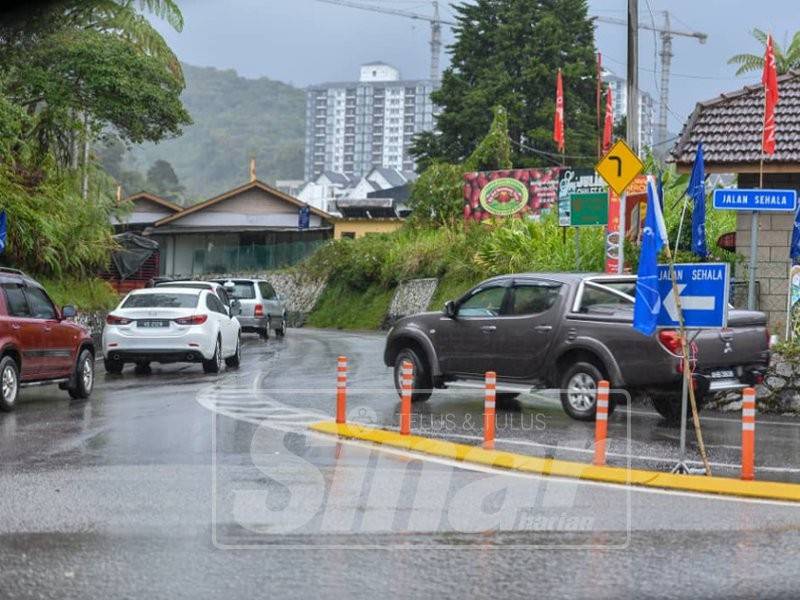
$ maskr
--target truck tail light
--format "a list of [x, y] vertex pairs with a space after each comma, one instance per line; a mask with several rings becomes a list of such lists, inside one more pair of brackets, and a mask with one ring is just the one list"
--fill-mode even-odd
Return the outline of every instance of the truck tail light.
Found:
[[106, 318], [106, 323], [110, 325], [125, 325], [130, 324], [133, 320], [114, 315], [109, 313]]
[[680, 333], [674, 330], [662, 330], [658, 332], [658, 337], [659, 341], [664, 348], [671, 353], [676, 355], [680, 353], [681, 349]]
[[254, 316], [259, 317], [264, 315], [264, 309], [262, 304], [256, 304], [254, 308]]
[[200, 314], [192, 316], [174, 319], [174, 323], [181, 325], [200, 325], [206, 322], [208, 318], [207, 314]]

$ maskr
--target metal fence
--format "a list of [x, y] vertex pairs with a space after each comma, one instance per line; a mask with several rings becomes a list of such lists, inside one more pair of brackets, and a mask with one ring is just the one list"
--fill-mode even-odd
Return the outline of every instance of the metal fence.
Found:
[[275, 269], [290, 266], [298, 263], [318, 249], [327, 240], [315, 240], [265, 245], [254, 244], [245, 246], [216, 246], [209, 249], [196, 249], [193, 254], [192, 265], [192, 274], [217, 273]]

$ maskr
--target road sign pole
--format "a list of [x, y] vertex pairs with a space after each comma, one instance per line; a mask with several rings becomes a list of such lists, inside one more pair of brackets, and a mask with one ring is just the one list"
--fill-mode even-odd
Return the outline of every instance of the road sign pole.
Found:
[[748, 303], [747, 301], [748, 310], [756, 310], [756, 272], [758, 259], [757, 255], [758, 251], [758, 234], [759, 228], [757, 211], [751, 212], [751, 228], [750, 255], [748, 287]]
[[682, 384], [681, 407], [680, 434], [680, 446], [679, 463], [683, 464], [685, 460], [686, 450], [687, 420], [688, 396], [688, 378], [687, 374], [684, 374]]

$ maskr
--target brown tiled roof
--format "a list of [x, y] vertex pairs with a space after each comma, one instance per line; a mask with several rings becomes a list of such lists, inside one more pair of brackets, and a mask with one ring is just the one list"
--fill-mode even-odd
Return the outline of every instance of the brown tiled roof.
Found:
[[[680, 166], [690, 164], [694, 161], [697, 144], [703, 140], [705, 163], [717, 169], [730, 166], [732, 171], [751, 170], [742, 168], [746, 165], [758, 165], [761, 158], [761, 142], [764, 107], [764, 87], [758, 83], [698, 104], [683, 128], [680, 138], [671, 151], [672, 159]], [[778, 78], [780, 96], [776, 111], [776, 154], [764, 156], [765, 169], [795, 165], [800, 169], [800, 72], [792, 71]]]

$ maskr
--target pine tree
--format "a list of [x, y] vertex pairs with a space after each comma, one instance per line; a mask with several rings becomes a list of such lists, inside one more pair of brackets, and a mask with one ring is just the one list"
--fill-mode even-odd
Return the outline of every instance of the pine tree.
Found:
[[[596, 152], [595, 81], [595, 52], [593, 23], [587, 18], [587, 0], [478, 0], [474, 3], [455, 6], [457, 24], [455, 28], [456, 41], [451, 47], [451, 66], [444, 72], [441, 87], [431, 96], [441, 110], [437, 121], [439, 134], [418, 139], [413, 151], [424, 165], [435, 159], [459, 163], [474, 151], [490, 126], [493, 106], [502, 105], [507, 109], [509, 133], [513, 144], [515, 166], [548, 164], [547, 159], [523, 147], [527, 146], [550, 152], [557, 151], [551, 137], [555, 105], [555, 86], [557, 69], [562, 68], [564, 83], [567, 154], [593, 156]], [[573, 165], [592, 162], [588, 158], [583, 161], [570, 160]]]

